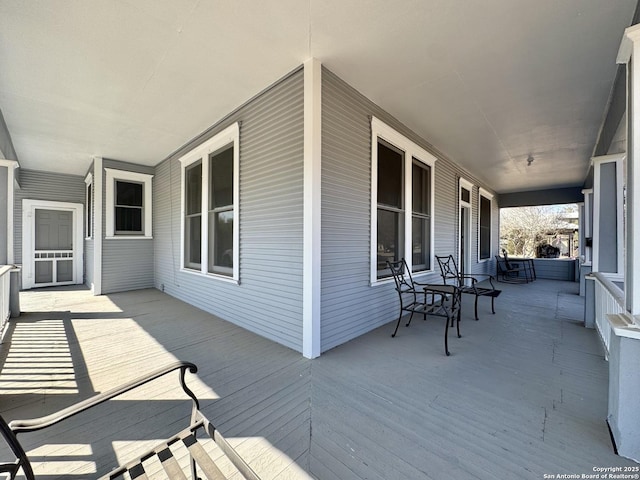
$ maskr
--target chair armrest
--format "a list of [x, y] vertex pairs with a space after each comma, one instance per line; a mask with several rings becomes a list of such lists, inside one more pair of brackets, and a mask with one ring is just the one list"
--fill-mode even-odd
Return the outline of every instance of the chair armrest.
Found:
[[14, 420], [9, 423], [9, 427], [14, 433], [29, 432], [35, 431], [49, 427], [75, 415], [107, 401], [165, 375], [175, 370], [180, 370], [180, 382], [182, 387], [185, 392], [192, 400], [196, 409], [199, 408], [197, 399], [193, 393], [186, 385], [184, 379], [186, 369], [195, 374], [197, 371], [197, 366], [189, 362], [178, 361], [157, 370], [123, 385], [96, 395], [57, 412], [43, 417], [25, 420]]

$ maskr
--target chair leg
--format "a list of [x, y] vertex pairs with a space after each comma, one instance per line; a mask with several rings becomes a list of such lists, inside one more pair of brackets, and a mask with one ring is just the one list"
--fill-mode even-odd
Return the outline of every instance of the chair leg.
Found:
[[461, 310], [459, 308], [457, 315], [457, 320], [456, 324], [457, 328], [457, 334], [458, 338], [461, 338], [460, 329]]
[[445, 322], [444, 342], [445, 346], [445, 352], [447, 356], [451, 356], [448, 348], [448, 336], [449, 322], [449, 318], [447, 315]]
[[414, 312], [412, 310], [408, 323], [407, 321], [406, 327], [408, 327], [410, 324], [412, 320]]
[[495, 314], [495, 313], [494, 303], [495, 297], [492, 296], [491, 299], [492, 313]]
[[475, 320], [477, 321], [479, 320], [478, 315], [478, 297], [476, 294], [475, 299], [474, 310], [475, 316]]
[[392, 338], [395, 337], [396, 334], [402, 317], [402, 311], [401, 309], [399, 316], [395, 329], [392, 335], [391, 334]]

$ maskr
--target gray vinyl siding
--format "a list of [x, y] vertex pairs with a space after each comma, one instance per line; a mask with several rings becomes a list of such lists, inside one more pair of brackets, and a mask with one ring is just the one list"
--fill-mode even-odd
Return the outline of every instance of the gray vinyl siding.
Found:
[[8, 222], [7, 215], [7, 207], [9, 204], [7, 183], [8, 173], [8, 167], [0, 166], [0, 265], [3, 265], [7, 263], [7, 226]]
[[[102, 290], [103, 294], [139, 289], [150, 288], [154, 286], [153, 252], [153, 239], [102, 238]], [[154, 175], [156, 168], [132, 164], [127, 162], [109, 159], [103, 159], [103, 167], [125, 171]], [[103, 200], [102, 231], [104, 236], [106, 229], [106, 192], [107, 188], [105, 172], [103, 170]], [[155, 188], [153, 180], [151, 188]]]
[[[434, 169], [434, 255], [458, 255], [458, 227], [459, 223], [458, 180], [460, 176], [475, 184], [472, 192], [471, 271], [475, 273], [492, 272], [494, 261], [478, 263], [477, 247], [478, 223], [478, 186], [490, 190], [476, 178], [440, 153], [427, 142], [325, 68], [323, 72], [322, 101], [322, 247], [321, 351], [325, 351], [396, 319], [398, 313], [397, 294], [392, 281], [370, 286], [371, 210], [371, 115], [376, 117], [437, 157]], [[498, 208], [495, 199], [492, 204], [493, 210], [492, 253], [497, 252], [498, 238]], [[432, 272], [419, 275], [419, 281], [441, 283], [438, 267], [435, 263]]]
[[147, 288], [152, 288], [154, 284], [153, 277], [153, 239], [105, 239], [103, 243], [102, 258], [102, 294]]
[[[155, 286], [171, 295], [261, 335], [298, 351], [302, 350], [303, 177], [303, 73], [298, 70], [244, 105], [206, 133], [157, 167], [154, 179], [154, 248]], [[239, 208], [240, 250], [240, 285], [196, 273], [180, 271], [181, 245], [181, 171], [179, 157], [236, 121], [240, 121], [240, 203]]]
[[21, 169], [20, 188], [14, 189], [14, 249], [15, 263], [22, 264], [22, 199], [30, 199], [85, 204], [85, 186], [84, 177], [81, 176]]

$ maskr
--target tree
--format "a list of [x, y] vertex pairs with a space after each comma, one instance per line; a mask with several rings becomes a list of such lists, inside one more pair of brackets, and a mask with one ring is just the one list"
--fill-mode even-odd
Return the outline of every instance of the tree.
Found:
[[509, 254], [518, 256], [531, 257], [536, 257], [536, 248], [539, 244], [544, 243], [549, 235], [557, 234], [564, 224], [562, 212], [556, 207], [544, 206], [505, 208], [500, 211], [500, 239], [501, 247], [507, 250]]

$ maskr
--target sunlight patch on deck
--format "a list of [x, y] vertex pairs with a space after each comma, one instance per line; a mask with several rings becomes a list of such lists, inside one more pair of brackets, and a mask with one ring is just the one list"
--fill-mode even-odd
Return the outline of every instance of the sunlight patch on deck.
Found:
[[50, 319], [39, 321], [35, 323], [16, 323], [15, 328], [11, 336], [11, 346], [0, 372], [0, 392], [15, 394], [26, 394], [38, 392], [45, 392], [49, 394], [71, 394], [78, 393], [78, 386], [76, 380], [71, 350], [67, 337], [63, 320]]

